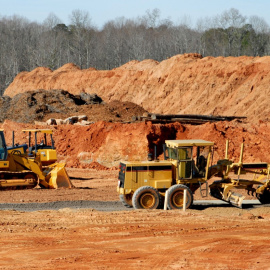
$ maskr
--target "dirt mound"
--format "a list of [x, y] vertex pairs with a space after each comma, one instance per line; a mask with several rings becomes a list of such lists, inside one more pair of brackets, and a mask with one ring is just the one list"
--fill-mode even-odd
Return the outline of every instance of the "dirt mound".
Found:
[[12, 97], [21, 92], [39, 89], [49, 90], [54, 89], [63, 89], [75, 95], [82, 92], [95, 93], [106, 102], [116, 100], [133, 102], [154, 113], [184, 114], [182, 113], [197, 114], [230, 115], [247, 116], [249, 121], [269, 120], [270, 108], [268, 104], [270, 77], [270, 57], [206, 57], [196, 54], [185, 54], [172, 57], [159, 63], [153, 60], [133, 61], [112, 70], [96, 70], [92, 68], [83, 70], [72, 64], [67, 64], [57, 70], [53, 71], [46, 68], [38, 68], [30, 72], [23, 72], [19, 74], [5, 91], [5, 95]]
[[[48, 91], [42, 90], [30, 91], [18, 94], [12, 98], [8, 97], [9, 96], [0, 97], [0, 121], [2, 122], [6, 119], [8, 119], [19, 122], [30, 123], [34, 123], [34, 121], [45, 121], [51, 118], [64, 119], [70, 116], [82, 115], [86, 115], [89, 122], [94, 122], [102, 120], [107, 121], [130, 121], [133, 115], [140, 115], [146, 112], [142, 107], [131, 102], [127, 102], [113, 101], [105, 104], [100, 97], [95, 94], [81, 93], [77, 95], [70, 94], [69, 92], [62, 90], [50, 90]], [[72, 69], [73, 67], [66, 64], [66, 68]]]
[[[50, 126], [54, 131], [54, 137], [60, 161], [66, 162], [69, 167], [104, 169], [104, 167], [118, 167], [120, 160], [146, 160], [149, 152], [154, 153], [154, 145], [157, 145], [157, 153], [160, 159], [163, 159], [163, 151], [162, 146], [166, 139], [203, 139], [215, 142], [216, 146], [214, 157], [214, 162], [225, 157], [225, 147], [226, 139], [230, 140], [229, 157], [238, 162], [239, 158], [241, 142], [245, 142], [244, 162], [253, 162], [257, 161], [270, 162], [270, 158], [268, 152], [270, 137], [270, 124], [264, 123], [254, 126], [233, 122], [229, 124], [225, 122], [211, 123], [198, 126], [187, 125], [183, 126], [179, 123], [169, 124], [133, 123], [135, 124], [111, 123], [101, 121], [87, 126], [76, 126], [70, 125]], [[12, 130], [16, 130], [15, 143], [28, 143], [27, 135], [19, 130], [27, 128], [40, 128], [40, 126], [28, 124], [17, 123], [10, 121], [5, 121], [0, 128], [4, 128], [8, 145], [12, 144]]]
[[[203, 58], [198, 54], [188, 54], [175, 56], [159, 63], [152, 60], [132, 61], [118, 68], [107, 71], [98, 71], [93, 69], [81, 70], [73, 64], [67, 64], [55, 71], [44, 68], [38, 68], [30, 72], [20, 73], [6, 91], [6, 95], [0, 99], [1, 115], [2, 119], [12, 119], [19, 122], [30, 122], [34, 120], [45, 120], [50, 117], [59, 118], [66, 118], [70, 114], [75, 115], [86, 114], [90, 121], [96, 122], [88, 127], [62, 126], [53, 127], [60, 160], [66, 161], [68, 166], [85, 168], [95, 166], [94, 161], [103, 166], [110, 167], [118, 166], [120, 160], [136, 160], [146, 159], [148, 152], [152, 152], [156, 143], [158, 155], [162, 158], [162, 145], [166, 139], [203, 139], [213, 141], [217, 144], [215, 159], [224, 158], [225, 143], [226, 139], [230, 140], [230, 157], [238, 161], [241, 143], [245, 142], [244, 162], [261, 161], [270, 162], [268, 151], [270, 137], [269, 132], [270, 126], [267, 122], [270, 111], [267, 98], [270, 93], [268, 87], [270, 80], [270, 57], [220, 57], [216, 58], [208, 57]], [[197, 126], [176, 124], [162, 124], [140, 123], [131, 124], [115, 123], [107, 123], [114, 122], [129, 121], [133, 115], [142, 115], [145, 111], [141, 105], [149, 111], [160, 113], [180, 113], [248, 116], [249, 125], [235, 121], [230, 123], [222, 122]], [[21, 126], [8, 120], [3, 126], [8, 134], [11, 144], [11, 129], [17, 129]], [[88, 93], [97, 93], [105, 103], [92, 104]], [[32, 88], [33, 92], [24, 93]], [[21, 137], [19, 142], [26, 138]], [[44, 89], [48, 91], [35, 90]]]

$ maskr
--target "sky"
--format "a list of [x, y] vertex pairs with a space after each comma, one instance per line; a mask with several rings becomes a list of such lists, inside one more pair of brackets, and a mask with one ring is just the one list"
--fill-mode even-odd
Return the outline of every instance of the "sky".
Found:
[[168, 18], [175, 23], [179, 23], [185, 18], [189, 18], [190, 22], [195, 25], [198, 19], [209, 17], [213, 17], [220, 14], [224, 11], [233, 8], [238, 9], [241, 15], [249, 17], [255, 15], [265, 19], [270, 26], [270, 0], [180, 0], [44, 0], [7, 0], [0, 0], [0, 17], [7, 17], [17, 15], [24, 17], [31, 21], [42, 23], [48, 16], [51, 13], [55, 14], [64, 24], [69, 25], [69, 17], [74, 10], [88, 11], [93, 24], [100, 29], [107, 22], [120, 17], [124, 17], [130, 19], [145, 15], [147, 10], [152, 10], [156, 8], [160, 10], [161, 19]]

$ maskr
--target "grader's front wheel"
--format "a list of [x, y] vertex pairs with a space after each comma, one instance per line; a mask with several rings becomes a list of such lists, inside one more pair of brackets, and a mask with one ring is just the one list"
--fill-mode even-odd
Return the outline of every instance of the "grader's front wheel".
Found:
[[144, 186], [137, 189], [134, 194], [132, 200], [133, 207], [136, 209], [157, 209], [160, 205], [161, 200], [161, 196], [159, 192], [154, 188], [149, 186]]
[[171, 209], [182, 209], [184, 204], [184, 190], [186, 190], [186, 208], [188, 208], [192, 205], [193, 201], [193, 195], [190, 189], [186, 186], [181, 184], [177, 184], [170, 187], [168, 190], [167, 197], [168, 195], [168, 208]]

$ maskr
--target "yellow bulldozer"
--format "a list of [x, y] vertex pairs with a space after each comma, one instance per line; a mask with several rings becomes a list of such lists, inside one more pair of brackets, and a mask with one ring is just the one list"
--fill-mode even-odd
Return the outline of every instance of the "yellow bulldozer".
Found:
[[[121, 162], [119, 168], [119, 173], [117, 190], [123, 204], [127, 207], [133, 207], [136, 209], [156, 209], [162, 206], [166, 194], [168, 203], [167, 207], [170, 209], [182, 209], [184, 200], [183, 195], [185, 189], [187, 194], [186, 201], [186, 208], [189, 208], [193, 202], [193, 195], [196, 190], [200, 190], [201, 197], [205, 197], [209, 194], [214, 197], [232, 204], [238, 207], [242, 207], [244, 195], [235, 192], [235, 190], [245, 190], [258, 198], [261, 203], [270, 203], [270, 182], [269, 178], [270, 166], [268, 163], [243, 163], [243, 146], [242, 144], [239, 162], [235, 163], [228, 159], [228, 142], [226, 145], [225, 158], [212, 165], [214, 143], [209, 141], [201, 140], [166, 140], [164, 147], [164, 160], [160, 161], [156, 158], [145, 161], [137, 161]], [[248, 173], [254, 174], [253, 178], [245, 180], [240, 178], [243, 175]], [[217, 176], [220, 180], [215, 181], [210, 185], [208, 185], [208, 180]]]
[[[42, 153], [37, 150], [37, 140], [35, 144], [35, 151], [29, 150], [27, 144], [19, 145], [14, 145], [7, 147], [4, 134], [4, 130], [0, 129], [0, 190], [15, 189], [27, 189], [36, 187], [38, 185], [43, 188], [48, 188], [52, 189], [59, 188], [72, 188], [73, 186], [65, 169], [65, 163], [56, 163], [54, 157], [50, 156], [49, 158], [43, 159], [43, 165], [42, 162]], [[46, 167], [42, 166], [46, 163]]]

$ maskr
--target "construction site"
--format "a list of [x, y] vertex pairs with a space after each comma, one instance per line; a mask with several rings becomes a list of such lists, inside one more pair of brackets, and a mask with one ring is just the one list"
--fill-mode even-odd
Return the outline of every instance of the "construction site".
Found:
[[270, 57], [203, 57], [198, 54], [183, 54], [158, 62], [153, 60], [133, 61], [111, 70], [82, 69], [71, 63], [53, 71], [48, 68], [40, 67], [28, 72], [19, 73], [0, 98], [0, 139], [1, 144], [0, 199], [1, 224], [0, 229], [1, 252], [0, 269], [207, 269], [268, 269], [270, 260], [270, 239], [268, 235], [270, 215], [270, 154], [269, 146], [270, 138], [269, 75]]

